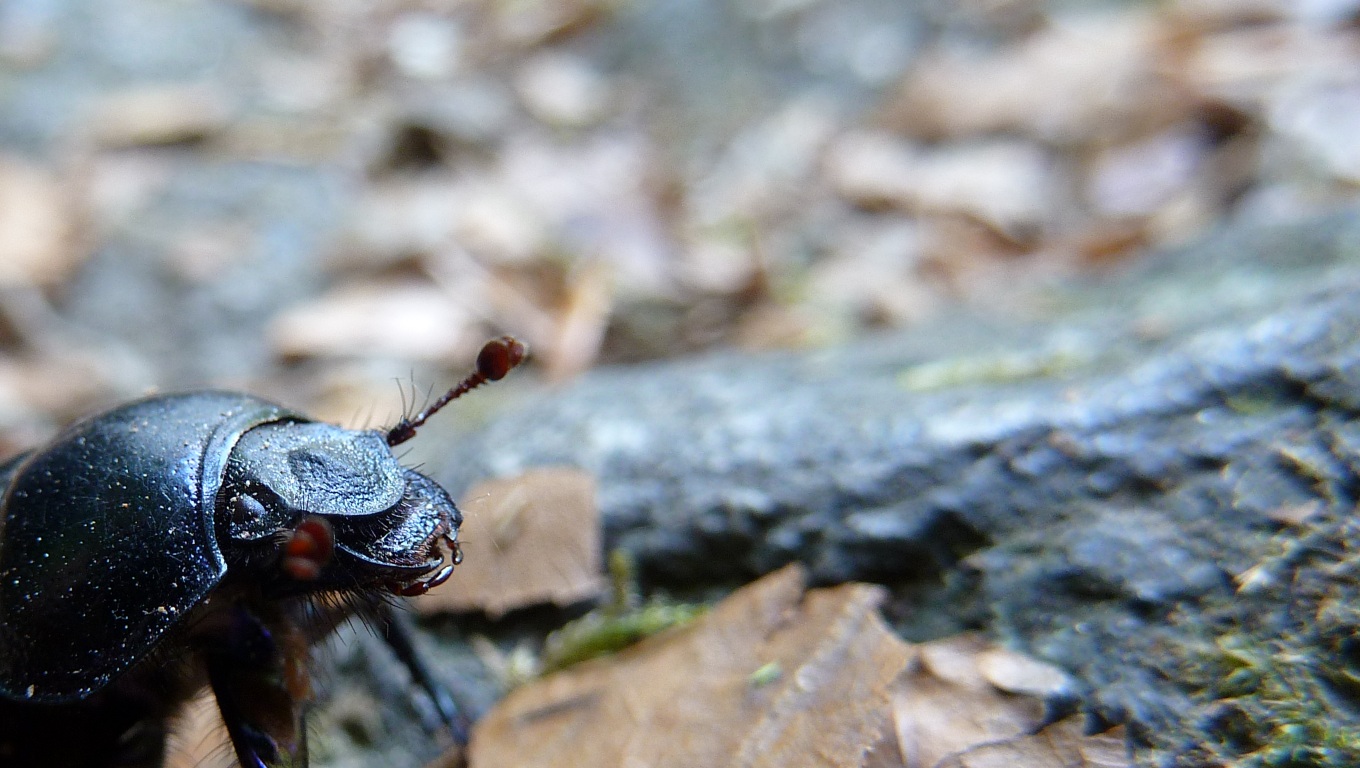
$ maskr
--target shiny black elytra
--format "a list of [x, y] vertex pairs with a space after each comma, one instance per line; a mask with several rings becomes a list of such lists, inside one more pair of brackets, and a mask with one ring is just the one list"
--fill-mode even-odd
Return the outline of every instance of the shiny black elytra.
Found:
[[524, 358], [524, 346], [508, 336], [485, 345], [476, 372], [429, 407], [386, 432], [349, 430], [315, 421], [249, 395], [220, 392], [157, 396], [127, 404], [72, 425], [47, 444], [0, 467], [0, 767], [155, 768], [163, 763], [167, 731], [184, 702], [206, 685], [212, 688], [237, 759], [247, 768], [307, 764], [303, 709], [310, 695], [307, 665], [310, 646], [353, 612], [372, 621], [458, 738], [466, 738], [466, 721], [417, 655], [384, 594], [417, 595], [448, 578], [461, 556], [456, 539], [462, 517], [445, 490], [424, 475], [401, 466], [390, 451], [451, 400], [486, 381], [501, 378]]

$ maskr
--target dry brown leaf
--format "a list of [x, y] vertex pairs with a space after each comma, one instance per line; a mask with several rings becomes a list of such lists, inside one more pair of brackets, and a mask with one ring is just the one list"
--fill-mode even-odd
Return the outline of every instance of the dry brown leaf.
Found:
[[600, 530], [594, 480], [587, 472], [568, 468], [536, 469], [515, 477], [484, 482], [470, 490], [460, 505], [465, 517], [459, 536], [465, 558], [450, 580], [413, 603], [420, 612], [483, 610], [494, 618], [514, 609], [550, 602], [563, 606], [598, 595], [603, 587]]
[[1097, 735], [1084, 735], [1082, 718], [1074, 716], [1048, 726], [1035, 734], [975, 747], [941, 761], [936, 768], [1129, 768], [1133, 765], [1122, 727]]
[[847, 585], [804, 593], [804, 570], [793, 565], [736, 592], [703, 618], [677, 632], [656, 636], [614, 657], [588, 663], [512, 692], [473, 732], [470, 766], [648, 766], [652, 768], [707, 766], [841, 766], [860, 768], [884, 731], [890, 686], [909, 660], [910, 648], [888, 631], [876, 613], [884, 591], [868, 585]]
[[989, 690], [991, 686], [979, 667], [978, 658], [992, 647], [979, 635], [963, 634], [921, 644], [918, 648], [922, 671], [941, 681], [962, 689], [977, 690]]
[[70, 203], [57, 179], [44, 170], [13, 158], [0, 157], [0, 285], [43, 285], [56, 282], [66, 277], [83, 256], [71, 243], [72, 215]]
[[979, 636], [966, 635], [923, 644], [918, 647], [918, 664], [895, 687], [892, 706], [901, 751], [907, 768], [931, 768], [947, 756], [976, 745], [1028, 734], [1041, 723], [1044, 708], [1038, 699], [1004, 693], [997, 689], [987, 678], [980, 660], [994, 649]]
[[1033, 658], [1001, 647], [991, 647], [977, 656], [977, 670], [987, 681], [1001, 691], [1040, 698], [1062, 695], [1071, 691], [1072, 683], [1066, 673], [1055, 667]]
[[890, 722], [866, 755], [863, 763], [860, 768], [907, 768], [906, 763], [901, 751], [893, 726]]

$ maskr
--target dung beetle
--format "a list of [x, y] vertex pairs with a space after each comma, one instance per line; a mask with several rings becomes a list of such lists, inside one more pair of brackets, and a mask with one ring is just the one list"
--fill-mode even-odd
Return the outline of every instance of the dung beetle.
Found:
[[525, 347], [509, 336], [483, 347], [474, 373], [426, 408], [388, 430], [350, 430], [312, 420], [251, 395], [210, 391], [148, 397], [68, 426], [48, 444], [0, 466], [0, 766], [157, 767], [163, 763], [167, 733], [181, 706], [206, 685], [212, 689], [234, 752], [244, 768], [307, 764], [304, 711], [311, 694], [307, 665], [311, 645], [353, 614], [372, 621], [458, 739], [466, 737], [464, 718], [416, 653], [404, 624], [392, 613], [390, 595], [415, 596], [446, 580], [462, 557], [456, 536], [463, 517], [443, 488], [419, 472], [402, 467], [391, 452], [448, 402], [486, 381], [499, 379], [525, 357]]

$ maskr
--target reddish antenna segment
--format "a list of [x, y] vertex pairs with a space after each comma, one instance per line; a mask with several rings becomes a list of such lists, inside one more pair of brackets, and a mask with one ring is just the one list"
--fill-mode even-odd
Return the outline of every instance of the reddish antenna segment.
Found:
[[512, 336], [504, 336], [486, 343], [477, 356], [475, 371], [428, 406], [410, 418], [404, 417], [385, 435], [388, 446], [396, 446], [414, 437], [418, 428], [437, 412], [453, 400], [486, 382], [500, 380], [524, 360], [527, 354], [527, 347]]

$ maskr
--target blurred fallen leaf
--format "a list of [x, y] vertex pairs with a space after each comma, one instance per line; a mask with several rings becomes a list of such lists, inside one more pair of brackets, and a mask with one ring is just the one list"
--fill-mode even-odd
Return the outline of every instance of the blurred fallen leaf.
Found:
[[1175, 0], [1167, 4], [1168, 10], [1181, 23], [1204, 29], [1224, 28], [1241, 24], [1259, 24], [1279, 21], [1287, 17], [1288, 8], [1291, 4], [1289, 0]]
[[464, 46], [464, 30], [457, 21], [433, 13], [407, 12], [396, 16], [388, 30], [387, 51], [389, 58], [398, 71], [410, 77], [436, 81], [448, 78], [460, 68]]
[[491, 4], [494, 15], [495, 29], [504, 44], [520, 46], [528, 48], [588, 27], [608, 13], [617, 0], [514, 0], [507, 2], [498, 2]]
[[1165, 125], [1188, 109], [1188, 104], [1163, 75], [1157, 53], [1163, 32], [1160, 18], [1141, 5], [1124, 10], [1074, 14], [1053, 19], [1051, 23], [1011, 46], [983, 53], [940, 44], [926, 50], [914, 65], [896, 102], [889, 106], [890, 124], [913, 137], [958, 139], [976, 135], [1015, 133], [1045, 140], [1069, 142], [1137, 135], [1150, 126]]
[[593, 477], [583, 471], [567, 468], [535, 469], [515, 477], [484, 482], [471, 489], [460, 504], [465, 520], [459, 536], [465, 559], [451, 579], [412, 604], [422, 613], [481, 610], [496, 618], [514, 609], [550, 602], [563, 606], [598, 595], [602, 588], [601, 536]]
[[1196, 175], [1202, 172], [1200, 166], [1208, 152], [1209, 137], [1191, 127], [1179, 126], [1172, 129], [1132, 143], [1110, 148], [1098, 155], [1087, 183], [1091, 205], [1098, 213], [1110, 217], [1148, 216], [1195, 181]]
[[991, 647], [979, 636], [965, 635], [923, 644], [918, 647], [917, 665], [895, 687], [893, 693], [893, 715], [906, 768], [932, 768], [947, 756], [978, 744], [1028, 734], [1042, 722], [1043, 706], [1038, 699], [1008, 694], [996, 689], [984, 674], [978, 662]]
[[427, 174], [412, 179], [405, 176], [377, 181], [366, 188], [348, 227], [349, 247], [333, 256], [334, 264], [341, 268], [378, 268], [410, 258], [411, 254], [434, 251], [446, 246], [467, 202], [478, 198], [465, 194], [457, 180], [443, 175]]
[[943, 149], [921, 149], [912, 144], [882, 134], [858, 133], [842, 138], [828, 153], [828, 173], [841, 195], [869, 207], [891, 206], [910, 213], [950, 213], [970, 216], [1011, 235], [1035, 229], [1052, 217], [1051, 163], [1042, 150], [1030, 142], [996, 141], [952, 144]]
[[106, 147], [124, 147], [168, 144], [204, 138], [223, 129], [229, 121], [230, 113], [225, 96], [213, 85], [185, 85], [143, 86], [109, 93], [100, 99], [87, 121], [88, 128], [97, 143]]
[[544, 355], [546, 375], [550, 381], [563, 381], [578, 375], [591, 367], [598, 356], [613, 303], [613, 271], [607, 263], [592, 261], [583, 264], [570, 278], [566, 287], [567, 296], [558, 316], [554, 336]]
[[[889, 686], [909, 660], [909, 647], [887, 630], [875, 610], [885, 594], [878, 586], [850, 585], [804, 592], [804, 571], [792, 565], [734, 593], [705, 616], [681, 630], [655, 636], [615, 656], [581, 665], [513, 691], [473, 732], [470, 766], [650, 766], [860, 766], [885, 730]], [[778, 664], [779, 676], [751, 677]]]
[[906, 764], [894, 732], [890, 725], [881, 736], [879, 740], [869, 751], [861, 768], [906, 768]]
[[1044, 698], [1071, 694], [1072, 682], [1065, 672], [1055, 667], [1020, 653], [999, 647], [992, 647], [981, 652], [977, 658], [977, 668], [982, 677], [998, 689], [1008, 693]]
[[466, 332], [473, 319], [450, 299], [449, 295], [435, 286], [417, 282], [388, 284], [365, 282], [342, 287], [311, 301], [293, 307], [274, 319], [269, 328], [269, 339], [276, 353], [283, 356], [387, 357], [418, 360], [453, 360], [467, 357], [460, 343], [470, 336]]
[[[1355, 136], [1360, 129], [1360, 77], [1349, 77], [1338, 82], [1319, 82], [1298, 86], [1276, 100], [1270, 111], [1272, 126], [1280, 138], [1280, 148], [1287, 147], [1314, 168], [1343, 183], [1353, 185], [1360, 182], [1360, 150], [1356, 146]], [[1354, 68], [1359, 61], [1353, 59], [1349, 66]]]
[[1101, 734], [1087, 735], [1083, 732], [1083, 717], [1073, 716], [1049, 726], [1035, 734], [975, 747], [941, 761], [935, 768], [1129, 768], [1133, 765], [1122, 726]]
[[1184, 60], [1171, 72], [1183, 86], [1205, 97], [1216, 98], [1250, 112], [1255, 112], [1282, 94], [1288, 94], [1294, 84], [1313, 81], [1324, 82], [1338, 80], [1340, 73], [1354, 72], [1356, 57], [1352, 32], [1312, 29], [1303, 25], [1283, 24], [1235, 28], [1194, 39]]
[[610, 86], [605, 77], [583, 58], [559, 52], [539, 53], [523, 64], [516, 78], [516, 86], [525, 108], [536, 118], [548, 125], [560, 128], [583, 128], [606, 118], [612, 95]]
[[48, 285], [66, 278], [84, 256], [71, 240], [73, 219], [70, 203], [57, 179], [49, 172], [15, 158], [0, 156], [0, 286], [27, 285]]

